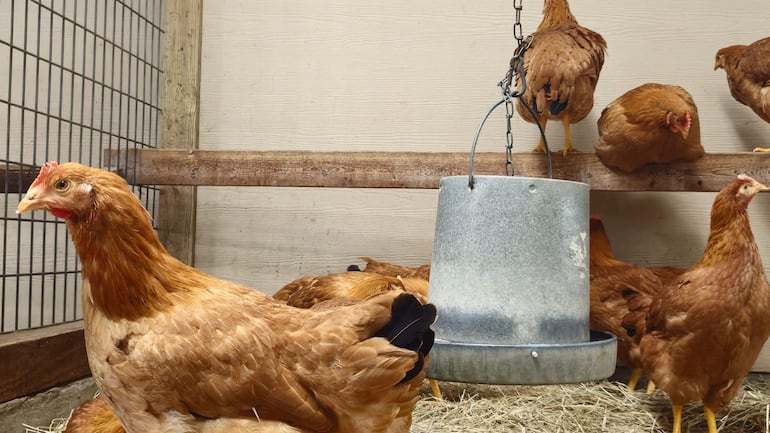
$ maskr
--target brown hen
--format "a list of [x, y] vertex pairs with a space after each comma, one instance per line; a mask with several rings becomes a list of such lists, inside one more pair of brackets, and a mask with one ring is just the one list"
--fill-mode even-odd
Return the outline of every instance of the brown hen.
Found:
[[117, 418], [106, 400], [100, 394], [92, 399], [85, 401], [74, 410], [69, 419], [64, 433], [125, 433], [123, 426]]
[[651, 83], [647, 83], [631, 90], [614, 100], [603, 110], [598, 122], [599, 137], [594, 146], [597, 155], [604, 164], [628, 172], [634, 171], [649, 163], [664, 163], [680, 160], [695, 160], [704, 155], [705, 151], [701, 144], [699, 120], [697, 108], [690, 94], [679, 86]]
[[628, 289], [648, 294], [655, 294], [662, 285], [661, 281], [651, 270], [621, 261], [614, 257], [602, 220], [598, 215], [593, 215], [590, 220], [590, 328], [612, 333], [617, 336], [617, 358], [620, 363], [632, 368], [631, 376], [628, 383], [629, 389], [634, 390], [643, 372], [638, 345], [634, 339], [629, 337], [622, 325], [623, 319], [629, 312], [627, 300], [623, 295]]
[[407, 267], [386, 262], [382, 262], [369, 257], [361, 257], [360, 259], [365, 261], [367, 264], [363, 271], [393, 276], [422, 278], [429, 281], [431, 265], [430, 264], [426, 264], [415, 267]]
[[[379, 293], [395, 290], [400, 290], [412, 294], [422, 303], [427, 303], [428, 291], [428, 281], [422, 278], [414, 277], [389, 276], [371, 272], [343, 272], [345, 273], [332, 274], [321, 276], [308, 276], [299, 278], [287, 284], [274, 294], [274, 298], [281, 300], [292, 306], [302, 308], [310, 308], [322, 303], [327, 307], [332, 302], [349, 302], [349, 298], [364, 299]], [[432, 379], [428, 379], [433, 395], [438, 399], [443, 399], [437, 382]]]
[[[570, 124], [579, 122], [589, 114], [594, 104], [594, 93], [604, 61], [607, 42], [600, 34], [579, 25], [575, 17], [571, 12], [567, 0], [545, 0], [542, 20], [533, 36], [531, 44], [524, 54], [524, 66], [526, 81], [526, 90], [517, 103], [517, 111], [524, 120], [531, 123], [536, 121], [522, 103], [523, 102], [533, 108], [544, 131], [548, 120], [561, 120], [564, 129], [565, 139], [563, 150], [564, 155], [573, 149], [570, 134]], [[542, 137], [535, 151], [545, 151]], [[521, 77], [517, 77], [517, 87], [520, 92], [522, 88]]]
[[[372, 295], [393, 290], [410, 291], [423, 303], [427, 303], [427, 285], [422, 285], [420, 279], [402, 279], [371, 273], [347, 272], [322, 276], [308, 276], [297, 279], [287, 284], [272, 296], [275, 298], [297, 308], [309, 308], [322, 303], [324, 307], [334, 306], [354, 303]], [[99, 396], [84, 402], [73, 412], [65, 433], [121, 433], [125, 431], [105, 399]], [[431, 380], [431, 386], [440, 398], [437, 384]], [[355, 302], [348, 299], [355, 298]]]
[[710, 234], [701, 260], [653, 296], [641, 292], [629, 293], [629, 314], [624, 320], [624, 325], [640, 344], [642, 366], [656, 385], [667, 393], [673, 404], [673, 433], [681, 433], [682, 406], [688, 402], [702, 400], [710, 433], [717, 433], [715, 414], [728, 404], [738, 391], [770, 333], [770, 290], [749, 222], [747, 208], [754, 195], [769, 188], [742, 174], [718, 193], [712, 206]]
[[355, 432], [408, 432], [424, 375], [425, 359], [432, 345], [435, 306], [421, 304], [411, 295], [396, 290], [373, 296], [361, 302], [320, 309], [293, 308], [255, 290], [205, 274], [174, 259], [162, 246], [151, 224], [149, 215], [121, 177], [109, 172], [72, 163], [46, 163], [18, 206], [17, 213], [44, 209], [65, 220], [82, 265], [83, 280], [82, 299], [87, 354], [91, 371], [100, 391], [128, 432]]
[[[725, 69], [728, 85], [732, 96], [739, 102], [749, 107], [761, 118], [766, 122], [770, 122], [770, 36], [759, 40], [749, 45], [734, 45], [719, 49], [716, 55], [714, 70]], [[761, 152], [770, 152], [769, 148], [755, 148], [754, 151]]]
[[[273, 298], [283, 301], [292, 306], [300, 308], [309, 308], [317, 303], [332, 299], [348, 297], [362, 299], [374, 294], [394, 290], [408, 291], [405, 286], [403, 281], [395, 277], [391, 277], [378, 274], [358, 272], [346, 272], [319, 276], [307, 276], [299, 278], [285, 285], [273, 294]], [[417, 292], [417, 296], [421, 303], [427, 303], [427, 295]]]

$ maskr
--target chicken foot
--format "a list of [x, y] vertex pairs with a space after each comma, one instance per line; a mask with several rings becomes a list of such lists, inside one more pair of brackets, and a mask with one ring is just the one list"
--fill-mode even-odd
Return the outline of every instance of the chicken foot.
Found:
[[716, 424], [716, 420], [714, 412], [711, 409], [704, 405], [704, 411], [707, 422], [709, 433], [716, 433], [718, 432]]
[[681, 405], [673, 405], [673, 424], [672, 433], [681, 433], [681, 422], [683, 406]]
[[653, 394], [656, 388], [656, 387], [655, 383], [651, 380], [648, 381], [647, 390], [647, 394]]
[[[674, 416], [672, 433], [681, 433], [681, 422], [683, 405], [673, 405], [673, 414]], [[704, 405], [704, 411], [707, 422], [708, 428], [708, 433], [718, 433], [716, 422], [716, 418], [714, 413], [711, 409]]]
[[566, 156], [568, 152], [575, 151], [572, 145], [570, 131], [570, 127], [571, 123], [569, 114], [565, 113], [562, 118], [562, 123], [564, 131], [565, 138], [565, 142], [564, 146], [562, 150], [563, 156], [567, 157]]
[[637, 384], [643, 372], [643, 368], [633, 368], [628, 382], [628, 389], [632, 391], [635, 390]]
[[434, 379], [428, 378], [428, 381], [433, 395], [435, 399], [439, 401], [443, 401], [443, 397], [439, 386], [437, 381]]
[[[570, 129], [571, 127], [571, 120], [569, 114], [564, 114], [561, 120], [563, 126], [565, 137], [565, 143], [562, 152], [565, 157], [570, 152], [575, 151], [571, 141]], [[544, 136], [546, 129], [546, 125], [548, 120], [545, 115], [540, 115], [538, 119], [542, 128], [542, 133]], [[545, 152], [545, 145], [542, 135], [540, 141], [533, 151], [536, 152]]]

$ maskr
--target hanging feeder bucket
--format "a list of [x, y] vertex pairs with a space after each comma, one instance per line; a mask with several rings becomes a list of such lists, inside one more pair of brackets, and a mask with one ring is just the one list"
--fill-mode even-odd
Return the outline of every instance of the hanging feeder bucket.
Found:
[[604, 379], [614, 373], [616, 360], [616, 340], [613, 335], [589, 330], [589, 186], [583, 183], [561, 180], [507, 176], [472, 176], [452, 176], [441, 178], [430, 280], [429, 301], [437, 306], [439, 313], [435, 326], [436, 342], [431, 353], [428, 376], [434, 379], [475, 383], [510, 384], [535, 384], [568, 383]]

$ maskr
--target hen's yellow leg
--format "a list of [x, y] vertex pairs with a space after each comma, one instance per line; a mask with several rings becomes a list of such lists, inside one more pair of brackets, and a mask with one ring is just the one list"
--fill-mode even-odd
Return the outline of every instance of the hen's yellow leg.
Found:
[[[538, 119], [542, 128], [543, 134], [545, 134], [547, 119], [545, 115], [541, 115]], [[545, 152], [545, 146], [543, 138], [541, 137], [539, 143], [535, 149], [532, 151], [537, 152]]]
[[570, 129], [570, 115], [565, 113], [562, 119], [562, 123], [564, 131], [565, 139], [565, 143], [562, 152], [565, 157], [567, 153], [574, 150], [571, 142]]
[[633, 368], [628, 382], [628, 389], [632, 391], [635, 390], [637, 384], [643, 372], [644, 371], [640, 368]]
[[647, 390], [647, 394], [653, 394], [656, 388], [656, 387], [655, 383], [651, 380], [648, 381]]
[[673, 405], [673, 414], [674, 416], [672, 433], [681, 433], [681, 422], [683, 405]]
[[715, 415], [711, 409], [705, 406], [704, 405], [704, 410], [706, 418], [709, 431], [709, 433], [717, 433], [717, 431], [716, 420]]
[[428, 378], [429, 385], [430, 385], [433, 396], [438, 400], [443, 400], [442, 394], [437, 381], [433, 379]]
[[753, 152], [760, 153], [770, 153], [770, 148], [767, 148], [757, 147], [753, 149]]

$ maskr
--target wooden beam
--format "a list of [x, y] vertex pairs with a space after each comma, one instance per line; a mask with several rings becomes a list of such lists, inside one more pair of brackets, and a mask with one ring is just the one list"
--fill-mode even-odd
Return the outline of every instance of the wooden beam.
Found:
[[33, 166], [19, 166], [14, 164], [14, 166], [6, 168], [5, 166], [0, 166], [0, 180], [2, 180], [2, 193], [10, 194], [11, 193], [25, 193], [36, 177], [39, 171], [39, 167]]
[[[164, 149], [194, 149], [198, 148], [200, 90], [202, 20], [202, 0], [167, 0], [164, 4], [164, 18], [165, 28], [163, 61], [164, 77], [162, 89], [163, 110], [161, 140], [160, 147]], [[196, 186], [169, 185], [160, 188], [160, 203], [156, 219], [160, 239], [172, 255], [190, 265], [194, 265], [197, 195]]]
[[82, 321], [16, 332], [0, 335], [0, 397], [1, 402], [36, 393], [49, 388], [89, 376], [90, 372], [87, 360]]
[[[441, 177], [468, 174], [469, 153], [373, 152], [236, 151], [195, 151], [139, 149], [135, 158], [128, 158], [130, 162], [136, 161], [136, 166], [128, 165], [127, 174], [131, 183], [168, 185], [323, 187], [388, 188], [437, 188]], [[608, 168], [592, 153], [572, 153], [564, 157], [559, 153], [552, 153], [553, 178], [585, 182], [594, 190], [635, 191], [718, 191], [739, 173], [745, 173], [764, 183], [770, 183], [770, 155], [750, 153], [708, 154], [697, 161], [648, 166], [635, 173], [629, 174]], [[515, 153], [512, 158], [516, 176], [547, 177], [547, 164], [543, 154], [529, 153]], [[477, 153], [474, 159], [474, 175], [505, 175], [504, 153]]]

